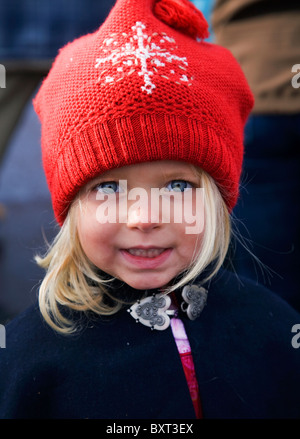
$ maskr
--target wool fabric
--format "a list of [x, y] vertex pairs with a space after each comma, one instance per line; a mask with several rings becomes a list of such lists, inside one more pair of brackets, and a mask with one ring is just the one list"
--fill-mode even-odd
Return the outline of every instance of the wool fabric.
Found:
[[203, 41], [208, 35], [208, 26], [202, 14], [187, 0], [117, 0], [108, 17], [98, 30], [69, 43], [60, 50], [34, 101], [34, 107], [41, 120], [42, 130], [41, 144], [44, 169], [51, 194], [54, 212], [58, 223], [62, 226], [71, 203], [80, 189], [93, 178], [110, 169], [127, 165], [157, 160], [180, 160], [199, 166], [213, 177], [221, 190], [230, 212], [237, 201], [243, 154], [243, 131], [246, 120], [253, 106], [253, 97], [241, 68], [228, 49]]

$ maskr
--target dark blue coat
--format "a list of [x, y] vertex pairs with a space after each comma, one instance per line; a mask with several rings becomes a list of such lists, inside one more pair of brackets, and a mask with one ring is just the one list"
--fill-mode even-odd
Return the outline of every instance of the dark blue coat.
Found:
[[[178, 353], [170, 328], [163, 331], [152, 331], [134, 320], [125, 309], [110, 318], [96, 317], [75, 336], [58, 335], [44, 323], [36, 306], [32, 307], [7, 325], [6, 349], [0, 349], [0, 418], [87, 418], [120, 419], [190, 419], [195, 416]], [[292, 346], [292, 327], [300, 322], [300, 315], [278, 296], [245, 279], [240, 282], [234, 275], [222, 271], [209, 286], [208, 303], [196, 322], [183, 318], [192, 349], [199, 386], [204, 418], [300, 418], [300, 350]]]

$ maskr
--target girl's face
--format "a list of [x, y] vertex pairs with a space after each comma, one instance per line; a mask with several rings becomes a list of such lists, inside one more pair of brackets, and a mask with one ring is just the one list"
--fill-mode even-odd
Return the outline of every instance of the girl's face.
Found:
[[79, 196], [78, 213], [78, 233], [83, 250], [92, 263], [105, 272], [123, 281], [135, 289], [153, 289], [167, 286], [173, 278], [189, 266], [200, 248], [204, 217], [203, 198], [203, 189], [199, 188], [200, 178], [194, 167], [184, 162], [168, 161], [155, 161], [113, 169], [96, 178], [86, 186]]

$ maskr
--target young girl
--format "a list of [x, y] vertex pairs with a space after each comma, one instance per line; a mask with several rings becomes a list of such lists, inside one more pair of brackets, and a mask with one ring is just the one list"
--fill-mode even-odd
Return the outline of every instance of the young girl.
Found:
[[188, 419], [193, 418], [295, 418], [300, 414], [300, 392], [298, 376], [300, 355], [292, 341], [294, 325], [300, 322], [300, 316], [277, 296], [255, 284], [221, 269], [230, 241], [230, 213], [237, 200], [243, 152], [243, 127], [253, 104], [253, 98], [241, 69], [227, 50], [201, 41], [207, 36], [207, 25], [202, 15], [186, 0], [119, 0], [100, 29], [69, 44], [60, 51], [34, 102], [42, 124], [43, 161], [56, 217], [61, 229], [45, 256], [36, 259], [47, 270], [39, 292], [39, 302], [6, 327], [6, 349], [1, 350], [0, 369], [0, 418]]

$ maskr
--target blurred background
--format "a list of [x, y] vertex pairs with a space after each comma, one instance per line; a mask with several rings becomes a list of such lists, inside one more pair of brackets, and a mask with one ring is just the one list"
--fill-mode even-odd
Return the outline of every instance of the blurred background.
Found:
[[[292, 66], [300, 62], [300, 30], [299, 1], [284, 2], [275, 0], [193, 0], [194, 4], [203, 12], [210, 26], [211, 35], [209, 41], [227, 46], [236, 56], [251, 83], [254, 93], [266, 97], [275, 90], [279, 104], [259, 108], [255, 111], [246, 131], [246, 157], [248, 161], [244, 171], [241, 198], [235, 212], [237, 230], [244, 236], [248, 246], [270, 269], [263, 269], [239, 243], [234, 254], [231, 248], [234, 261], [234, 270], [265, 284], [300, 310], [298, 273], [299, 265], [299, 114], [300, 90], [291, 86]], [[50, 198], [42, 167], [40, 145], [40, 124], [32, 106], [32, 100], [60, 47], [79, 36], [96, 30], [105, 19], [116, 0], [0, 0], [0, 62], [6, 69], [5, 88], [1, 80], [0, 97], [0, 324], [4, 324], [21, 312], [36, 299], [38, 288], [44, 273], [34, 262], [34, 255], [45, 251], [45, 240], [51, 241], [59, 229], [53, 216]], [[281, 82], [276, 78], [272, 80], [271, 71], [263, 65], [257, 41], [252, 41], [253, 34], [262, 39], [259, 44], [269, 44], [284, 61], [280, 63], [277, 56], [275, 64], [281, 64], [280, 79], [284, 77], [285, 87], [291, 95], [287, 101]], [[277, 34], [291, 22], [292, 30], [281, 38]], [[270, 24], [266, 33], [265, 18], [274, 18], [276, 26]], [[263, 73], [254, 78], [249, 64]], [[278, 29], [279, 17], [288, 20]], [[270, 139], [272, 131], [271, 152], [266, 145]], [[286, 168], [281, 164], [287, 157], [289, 162]], [[263, 61], [272, 66], [271, 56]], [[261, 37], [260, 29], [264, 29], [265, 35]], [[283, 181], [287, 181], [287, 186], [282, 186]], [[274, 184], [270, 186], [270, 178]]]
[[45, 252], [45, 240], [51, 241], [59, 230], [53, 216], [49, 192], [42, 169], [40, 142], [40, 123], [33, 109], [32, 100], [60, 47], [77, 37], [96, 30], [105, 19], [116, 0], [0, 0], [0, 64], [4, 65], [6, 70], [6, 88], [0, 88], [0, 323], [5, 323], [22, 311], [36, 299], [38, 287], [44, 273], [34, 261], [34, 256]]

